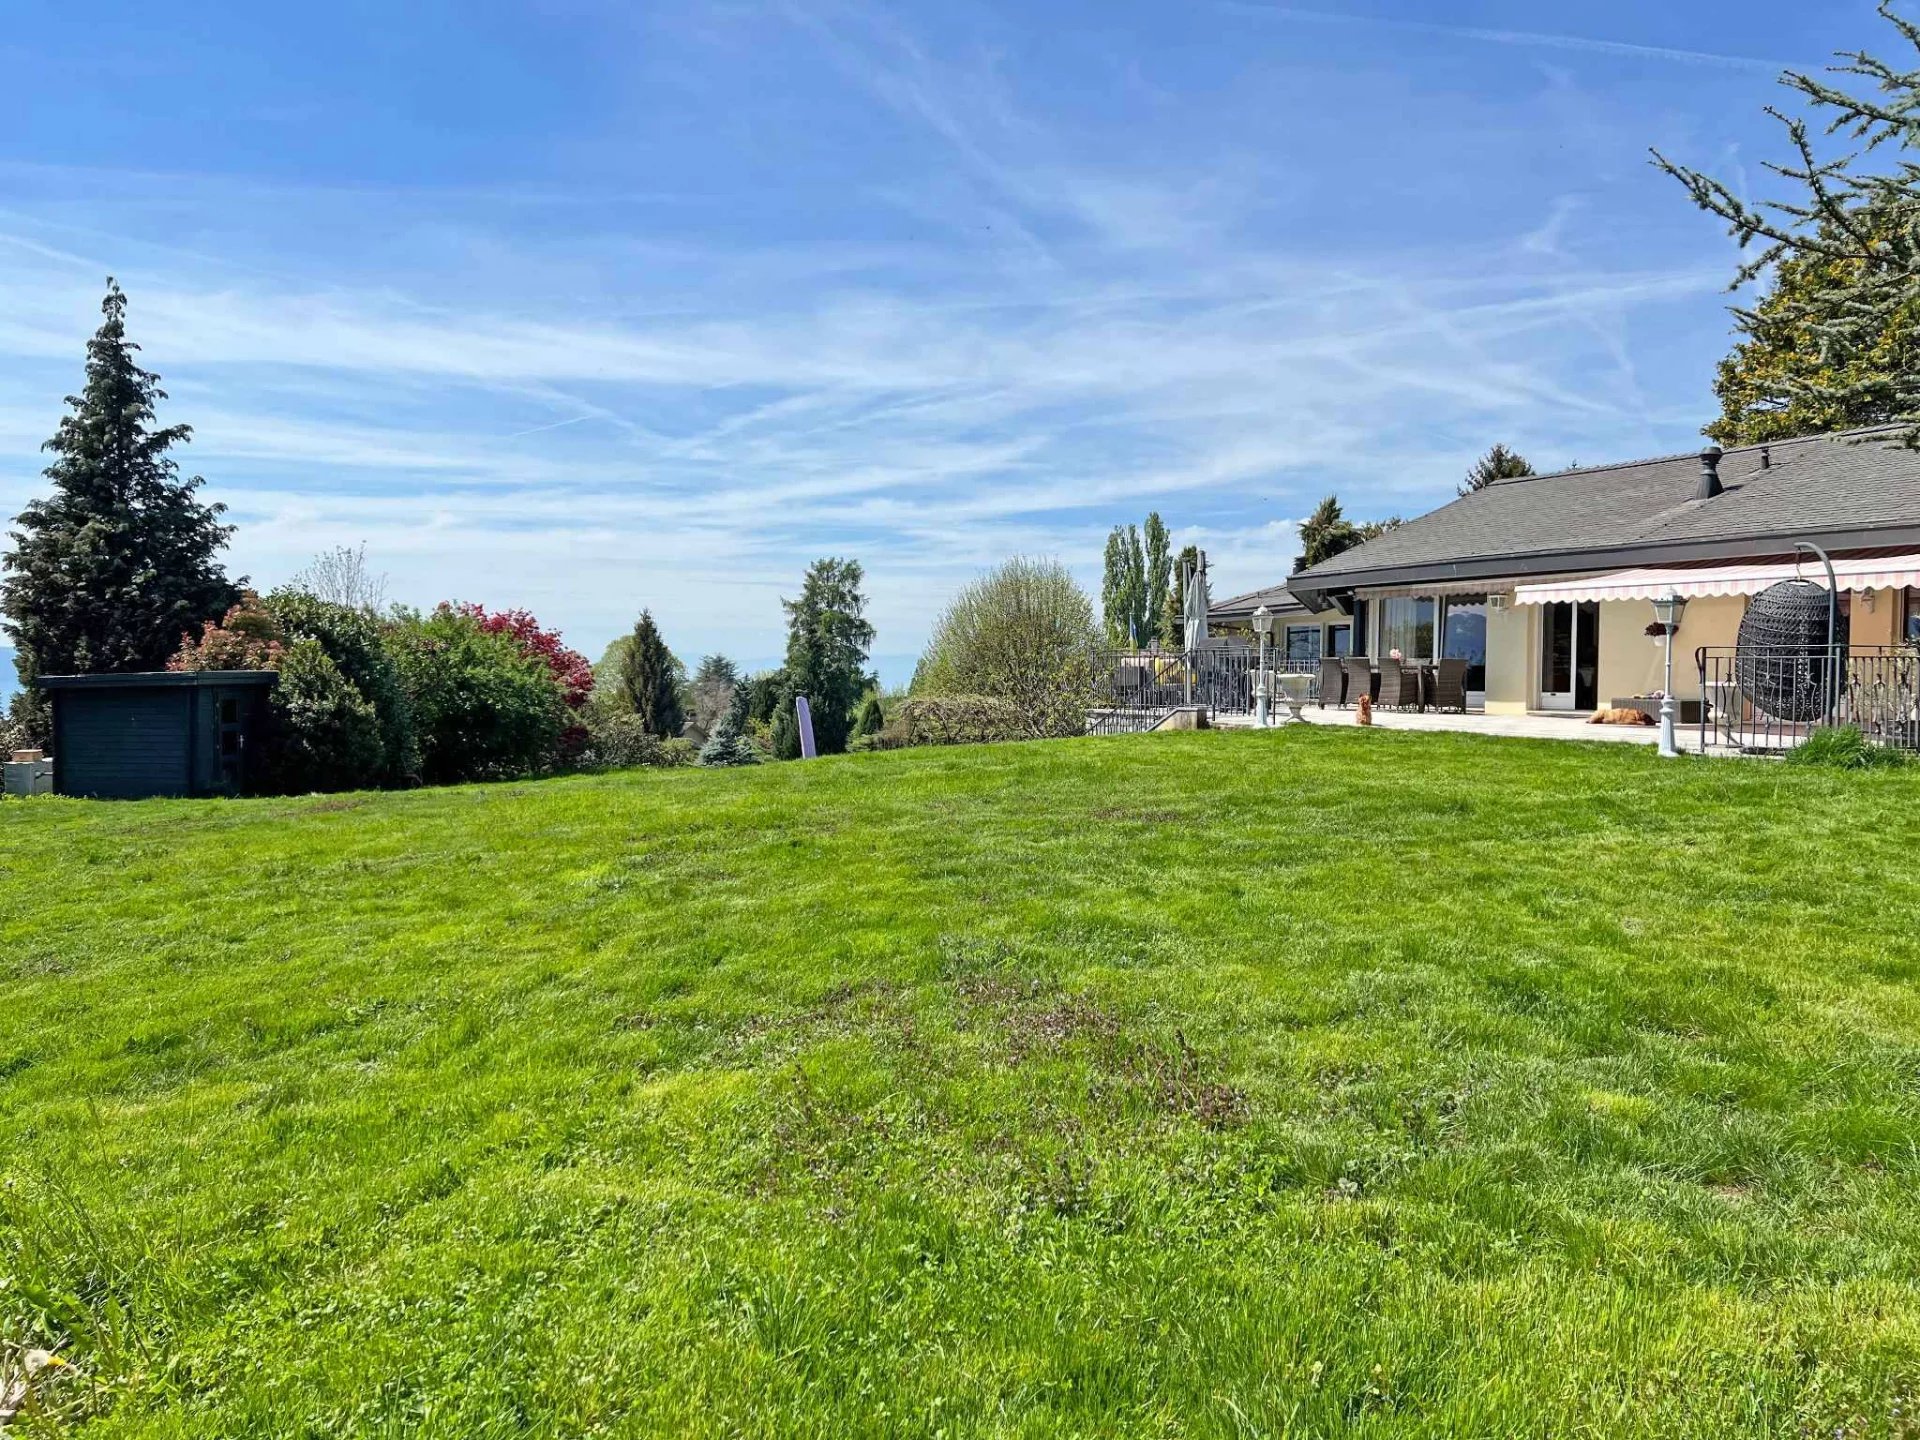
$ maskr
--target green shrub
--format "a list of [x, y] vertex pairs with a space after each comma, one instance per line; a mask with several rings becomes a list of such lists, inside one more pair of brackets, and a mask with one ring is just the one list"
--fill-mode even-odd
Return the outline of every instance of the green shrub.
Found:
[[551, 769], [571, 713], [550, 668], [540, 657], [526, 653], [510, 632], [486, 629], [474, 616], [443, 605], [430, 614], [400, 611], [388, 633], [388, 646], [410, 703], [420, 747], [422, 777], [431, 784], [527, 775]]
[[609, 770], [645, 767], [673, 767], [694, 764], [698, 751], [691, 743], [677, 737], [664, 739], [648, 731], [646, 719], [634, 713], [614, 714], [597, 713], [590, 716], [586, 745], [579, 762], [582, 769]]
[[802, 758], [800, 735], [795, 711], [790, 704], [783, 704], [775, 713], [771, 726], [770, 741], [773, 758], [777, 760], [794, 760]]
[[251, 778], [253, 788], [273, 793], [301, 793], [363, 788], [381, 771], [385, 750], [378, 714], [332, 660], [319, 641], [308, 636], [286, 647], [278, 662], [279, 679], [270, 696], [271, 723], [263, 745], [263, 763]]
[[421, 756], [408, 697], [379, 622], [361, 610], [326, 601], [303, 591], [284, 587], [269, 594], [264, 603], [288, 641], [310, 638], [317, 642], [342, 675], [375, 712], [379, 737], [378, 752], [367, 775], [355, 783], [400, 786], [419, 781]]
[[1817, 728], [1804, 742], [1787, 753], [1785, 762], [1793, 765], [1844, 770], [1858, 770], [1905, 767], [1913, 758], [1904, 751], [1871, 742], [1856, 725]]
[[1102, 670], [1101, 645], [1090, 601], [1061, 562], [1015, 557], [961, 589], [940, 617], [914, 675], [914, 695], [996, 696], [1009, 705], [1026, 737], [1039, 738], [1083, 734]]
[[1015, 704], [989, 695], [915, 695], [895, 706], [893, 717], [879, 736], [877, 748], [893, 749], [920, 746], [985, 743], [1031, 738], [1027, 718]]
[[884, 728], [885, 716], [880, 696], [877, 692], [869, 692], [863, 699], [856, 714], [852, 731], [853, 738], [861, 738], [875, 736]]

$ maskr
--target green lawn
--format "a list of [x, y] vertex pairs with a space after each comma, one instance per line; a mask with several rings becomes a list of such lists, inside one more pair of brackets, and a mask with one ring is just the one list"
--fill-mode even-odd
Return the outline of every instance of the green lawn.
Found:
[[1643, 748], [1305, 728], [1106, 739], [290, 802], [0, 805], [0, 1340], [34, 1343], [59, 1332], [87, 1377], [38, 1428], [106, 1435], [1691, 1435], [1904, 1434], [1920, 1387], [1920, 776], [1659, 760]]

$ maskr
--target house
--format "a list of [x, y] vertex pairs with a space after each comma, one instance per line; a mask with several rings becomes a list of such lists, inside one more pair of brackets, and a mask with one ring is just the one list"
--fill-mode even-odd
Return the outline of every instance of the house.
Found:
[[246, 793], [248, 752], [266, 726], [268, 693], [279, 677], [273, 671], [208, 671], [191, 673], [151, 672], [37, 677], [36, 685], [48, 693], [52, 703], [54, 787], [62, 795], [125, 799], [170, 796], [232, 795]]
[[1230, 635], [1251, 634], [1254, 611], [1263, 606], [1276, 618], [1271, 639], [1273, 662], [1278, 668], [1308, 672], [1314, 670], [1322, 656], [1341, 657], [1352, 653], [1353, 616], [1329, 603], [1317, 610], [1309, 610], [1283, 583], [1211, 603], [1208, 610], [1209, 630]]
[[1695, 648], [1733, 646], [1750, 596], [1797, 572], [1825, 583], [1824, 565], [1795, 552], [1795, 542], [1813, 542], [1830, 553], [1855, 647], [1920, 640], [1920, 454], [1902, 443], [1902, 428], [1881, 428], [1502, 480], [1296, 574], [1267, 594], [1289, 594], [1288, 634], [1319, 629], [1323, 652], [1345, 642], [1359, 655], [1466, 660], [1469, 705], [1493, 712], [1574, 711], [1657, 690], [1663, 682], [1663, 645], [1648, 638], [1655, 597], [1676, 593], [1689, 598], [1676, 640], [1675, 694], [1698, 699]]

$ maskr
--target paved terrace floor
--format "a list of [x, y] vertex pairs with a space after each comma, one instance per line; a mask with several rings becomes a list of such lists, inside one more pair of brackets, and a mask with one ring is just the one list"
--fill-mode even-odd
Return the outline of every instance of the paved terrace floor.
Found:
[[[1587, 723], [1586, 715], [1498, 714], [1386, 710], [1375, 708], [1372, 724], [1378, 729], [1457, 732], [1510, 737], [1606, 743], [1657, 745], [1658, 727], [1595, 725]], [[1350, 726], [1356, 723], [1353, 709], [1321, 708], [1311, 702], [1302, 714], [1307, 723]], [[1683, 752], [1700, 753], [1698, 726], [1679, 726], [1676, 738]], [[1216, 714], [1212, 721], [1218, 728], [1249, 728], [1253, 724], [1251, 715]], [[1723, 746], [1712, 746], [1705, 753], [1710, 755], [1736, 753]], [[1284, 705], [1276, 709], [1276, 720], [1286, 717]]]

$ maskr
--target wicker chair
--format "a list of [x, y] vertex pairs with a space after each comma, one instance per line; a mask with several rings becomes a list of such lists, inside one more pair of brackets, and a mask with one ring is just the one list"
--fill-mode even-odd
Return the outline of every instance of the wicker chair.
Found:
[[1405, 666], [1401, 661], [1384, 657], [1379, 663], [1380, 682], [1378, 702], [1381, 706], [1391, 708], [1417, 708], [1421, 707], [1420, 678], [1418, 668]]
[[1341, 662], [1345, 674], [1344, 703], [1356, 705], [1362, 696], [1372, 697], [1374, 690], [1374, 676], [1368, 656], [1347, 656]]
[[1346, 687], [1346, 676], [1340, 659], [1333, 657], [1322, 657], [1319, 668], [1318, 695], [1320, 708], [1324, 710], [1330, 703], [1337, 706], [1347, 704]]
[[1454, 710], [1464, 713], [1467, 707], [1465, 680], [1468, 665], [1466, 659], [1440, 659], [1434, 672], [1432, 703], [1437, 710]]

